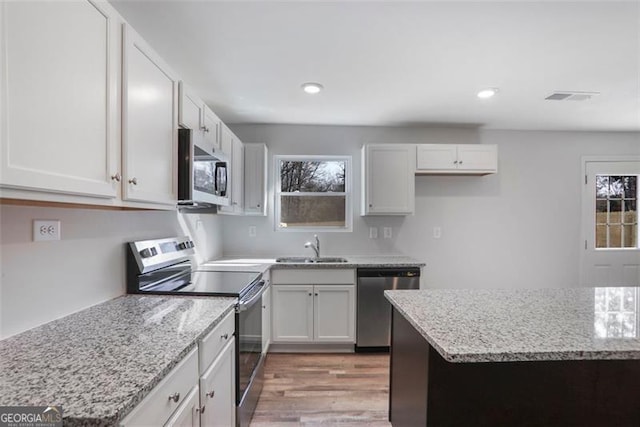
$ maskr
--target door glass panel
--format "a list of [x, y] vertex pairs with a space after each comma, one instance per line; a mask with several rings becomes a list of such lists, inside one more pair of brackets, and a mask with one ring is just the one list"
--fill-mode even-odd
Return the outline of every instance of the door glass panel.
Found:
[[609, 225], [608, 229], [609, 235], [609, 246], [607, 247], [614, 248], [618, 248], [622, 247], [621, 240], [622, 225]]
[[596, 237], [595, 235], [596, 248], [636, 248], [638, 243], [638, 231], [637, 226], [638, 222], [637, 207], [637, 175], [596, 175], [595, 227]]
[[607, 225], [605, 224], [603, 225], [596, 225], [596, 248], [604, 248], [608, 247], [607, 244]]

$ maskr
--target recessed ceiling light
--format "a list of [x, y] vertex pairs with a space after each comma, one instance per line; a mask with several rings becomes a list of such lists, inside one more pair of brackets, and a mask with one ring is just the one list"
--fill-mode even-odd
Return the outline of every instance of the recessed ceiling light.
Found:
[[483, 89], [476, 94], [480, 98], [485, 99], [493, 97], [498, 91], [498, 89], [496, 88], [485, 88], [487, 89]]
[[322, 84], [311, 82], [307, 82], [309, 83], [305, 83], [301, 86], [304, 91], [309, 94], [316, 94], [320, 92], [323, 88]]

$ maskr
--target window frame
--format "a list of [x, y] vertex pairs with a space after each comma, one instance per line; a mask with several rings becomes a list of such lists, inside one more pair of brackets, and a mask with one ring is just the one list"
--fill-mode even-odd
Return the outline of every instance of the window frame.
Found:
[[[353, 232], [352, 183], [353, 172], [352, 169], [352, 156], [348, 155], [310, 155], [274, 155], [273, 159], [274, 165], [273, 169], [274, 173], [274, 230], [285, 232]], [[280, 167], [281, 161], [336, 161], [345, 162], [345, 192], [315, 192], [293, 193], [281, 191], [281, 186]], [[322, 196], [345, 196], [345, 227], [335, 226], [295, 227], [282, 227], [280, 219], [281, 217], [281, 195], [297, 196], [309, 196], [313, 197]]]

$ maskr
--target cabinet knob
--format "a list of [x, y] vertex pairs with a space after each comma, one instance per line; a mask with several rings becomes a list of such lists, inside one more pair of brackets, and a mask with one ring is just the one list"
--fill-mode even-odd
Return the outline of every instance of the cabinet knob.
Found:
[[229, 336], [228, 333], [224, 333], [226, 334], [221, 335], [221, 338], [225, 339], [226, 340], [227, 340]]
[[137, 179], [138, 178], [134, 177], [128, 181], [129, 183], [133, 185], [137, 185], [138, 181], [137, 183]]
[[458, 164], [458, 161], [457, 160], [452, 163], [457, 164]]
[[259, 208], [262, 206], [259, 204], [257, 204], [257, 207]]
[[312, 293], [310, 291], [308, 295], [311, 296], [312, 296]]
[[370, 209], [372, 207], [374, 206], [371, 204], [369, 204]]
[[196, 412], [199, 413], [204, 413], [205, 411], [205, 406], [203, 405], [202, 407], [196, 408]]
[[175, 394], [169, 395], [168, 400], [177, 403], [179, 401], [180, 397], [180, 393], [176, 392]]
[[265, 309], [267, 308], [266, 305], [263, 305], [262, 308]]
[[203, 131], [207, 133], [210, 132], [210, 129], [206, 127], [203, 127]]
[[461, 159], [458, 163], [458, 164], [462, 164], [463, 162]]
[[213, 390], [204, 394], [206, 395], [206, 396], [210, 398], [213, 398], [215, 394], [215, 390]]
[[119, 172], [117, 172], [117, 173], [111, 176], [111, 178], [113, 181], [120, 182], [121, 180], [121, 176]]
[[318, 293], [315, 293], [315, 296], [318, 296]]

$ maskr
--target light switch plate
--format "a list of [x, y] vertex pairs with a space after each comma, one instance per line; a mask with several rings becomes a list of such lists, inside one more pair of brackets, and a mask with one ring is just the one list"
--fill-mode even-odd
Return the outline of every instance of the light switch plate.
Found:
[[433, 230], [433, 238], [436, 239], [440, 239], [441, 237], [441, 228], [439, 227], [434, 227]]
[[383, 230], [383, 234], [385, 239], [389, 239], [392, 238], [392, 227], [384, 227]]
[[60, 240], [61, 232], [61, 224], [59, 220], [33, 220], [33, 241], [55, 241]]
[[249, 226], [249, 237], [256, 237], [257, 233], [257, 231], [256, 226]]

